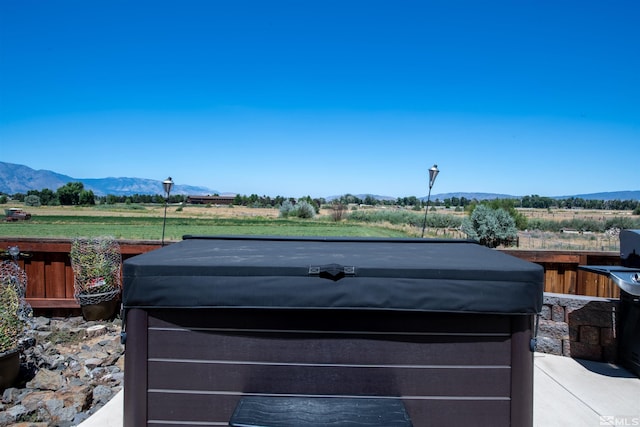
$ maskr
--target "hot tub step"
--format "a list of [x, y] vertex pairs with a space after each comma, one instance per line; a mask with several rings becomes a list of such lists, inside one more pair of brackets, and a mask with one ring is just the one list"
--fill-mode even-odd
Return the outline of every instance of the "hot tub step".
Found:
[[356, 398], [334, 397], [286, 397], [246, 396], [239, 402], [228, 424], [233, 427], [320, 427], [349, 425], [350, 426], [411, 427], [412, 424], [401, 400], [392, 398]]

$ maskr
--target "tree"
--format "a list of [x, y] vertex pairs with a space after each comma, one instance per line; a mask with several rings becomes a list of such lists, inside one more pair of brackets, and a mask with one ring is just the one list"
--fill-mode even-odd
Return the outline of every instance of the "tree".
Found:
[[545, 209], [550, 207], [554, 205], [555, 201], [548, 197], [541, 197], [538, 195], [532, 195], [530, 196], [524, 196], [521, 201], [521, 207], [526, 208], [530, 208]]
[[[56, 193], [49, 189], [47, 187], [41, 191], [35, 190], [30, 190], [27, 192], [27, 196], [38, 196], [41, 205], [54, 205], [58, 204]], [[26, 197], [25, 200], [26, 202]]]
[[514, 243], [517, 239], [517, 231], [514, 219], [503, 209], [492, 209], [489, 207], [481, 204], [475, 208], [469, 217], [463, 219], [461, 230], [466, 233], [468, 237], [477, 241], [481, 244], [491, 248], [495, 248], [501, 244], [510, 245]]
[[79, 182], [69, 182], [63, 186], [58, 188], [56, 192], [61, 205], [78, 205], [80, 201], [80, 194], [84, 189], [83, 183]]
[[362, 200], [356, 196], [349, 193], [346, 194], [341, 196], [340, 195], [339, 202], [346, 205], [353, 204], [361, 204]]
[[86, 206], [91, 205], [95, 205], [95, 196], [92, 190], [82, 190], [79, 194], [78, 203], [81, 205]]
[[367, 194], [364, 200], [364, 204], [373, 206], [378, 204], [378, 202], [376, 198], [369, 194]]
[[48, 205], [50, 206], [58, 204], [56, 193], [50, 189], [46, 188], [44, 188], [40, 193], [40, 197], [42, 205]]

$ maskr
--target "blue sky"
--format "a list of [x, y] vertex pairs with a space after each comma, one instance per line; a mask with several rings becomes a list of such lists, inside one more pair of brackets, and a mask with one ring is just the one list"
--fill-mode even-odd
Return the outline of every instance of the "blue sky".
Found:
[[322, 197], [347, 193], [423, 197], [428, 192], [428, 168], [437, 162], [440, 172], [432, 194], [462, 191], [551, 196], [640, 189], [638, 169], [640, 128], [640, 4], [637, 0], [527, 1], [357, 1], [339, 0], [256, 1], [236, 0], [130, 1], [0, 0], [0, 161], [51, 170], [77, 178], [132, 177], [163, 179], [171, 175], [176, 183], [205, 186], [213, 190], [246, 194]]

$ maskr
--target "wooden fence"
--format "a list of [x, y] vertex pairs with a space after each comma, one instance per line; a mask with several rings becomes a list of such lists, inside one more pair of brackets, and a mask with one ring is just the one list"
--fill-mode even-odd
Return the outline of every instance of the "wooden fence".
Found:
[[[16, 246], [23, 252], [28, 253], [31, 257], [19, 259], [19, 263], [26, 271], [28, 278], [26, 299], [36, 311], [46, 311], [56, 313], [61, 315], [80, 308], [74, 299], [73, 275], [69, 254], [71, 246], [71, 239], [46, 239], [0, 238], [0, 249]], [[620, 265], [619, 252], [559, 251], [533, 250], [516, 250], [511, 249], [500, 251], [542, 265], [545, 270], [545, 292], [594, 296], [609, 298], [619, 298], [619, 288], [607, 277], [579, 270], [578, 265]], [[160, 248], [161, 244], [157, 241], [119, 241], [123, 260], [139, 254]]]
[[545, 273], [545, 292], [564, 294], [592, 296], [607, 298], [619, 298], [620, 294], [619, 287], [610, 279], [606, 276], [577, 269], [581, 265], [620, 265], [620, 252], [572, 251], [542, 250], [523, 250], [503, 249], [502, 252], [512, 255], [521, 259], [536, 263], [544, 267]]
[[[52, 311], [57, 314], [62, 314], [80, 308], [74, 297], [74, 277], [70, 259], [71, 239], [37, 239], [15, 238], [0, 238], [0, 248], [4, 249], [13, 246], [18, 246], [20, 251], [30, 256], [19, 258], [19, 265], [25, 269], [28, 281], [26, 292], [26, 300], [35, 311]], [[119, 241], [120, 247], [123, 260], [139, 254], [160, 248], [160, 242], [154, 241]]]

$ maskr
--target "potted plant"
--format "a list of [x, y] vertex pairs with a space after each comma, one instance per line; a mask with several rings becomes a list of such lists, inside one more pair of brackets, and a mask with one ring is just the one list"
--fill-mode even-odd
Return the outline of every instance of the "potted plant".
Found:
[[72, 242], [70, 255], [74, 279], [74, 296], [82, 309], [83, 317], [87, 320], [103, 320], [112, 317], [116, 310], [121, 290], [121, 268], [122, 260], [119, 245], [113, 237], [102, 236], [93, 238], [75, 238]]
[[[18, 341], [26, 326], [30, 308], [24, 300], [27, 279], [25, 271], [14, 261], [4, 260], [0, 266], [0, 391], [12, 385], [18, 377], [20, 366], [20, 354], [18, 348]], [[10, 249], [7, 253], [13, 255], [13, 250], [19, 254], [19, 250], [15, 247]]]

